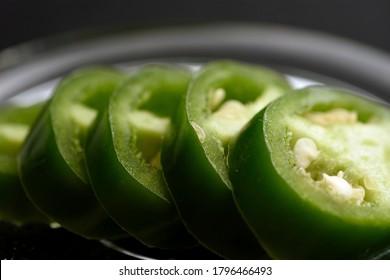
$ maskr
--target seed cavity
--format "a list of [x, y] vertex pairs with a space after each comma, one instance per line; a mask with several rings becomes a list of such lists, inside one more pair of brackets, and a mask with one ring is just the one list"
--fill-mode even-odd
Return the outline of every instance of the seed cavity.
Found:
[[353, 111], [349, 111], [345, 109], [341, 108], [337, 108], [324, 112], [308, 112], [303, 115], [303, 117], [312, 122], [319, 125], [326, 126], [334, 124], [351, 124], [356, 123], [358, 119], [358, 115], [357, 112]]
[[233, 138], [235, 138], [248, 121], [258, 112], [275, 99], [283, 94], [283, 91], [275, 87], [270, 86], [264, 89], [264, 91], [253, 101], [245, 103], [240, 102], [239, 100], [226, 98], [227, 94], [226, 90], [222, 88], [218, 88], [211, 93], [209, 103], [209, 107], [212, 113], [206, 124], [207, 128], [214, 132], [219, 142], [220, 140], [225, 147]]
[[251, 117], [251, 113], [245, 105], [239, 101], [231, 99], [224, 102], [212, 115], [210, 119], [209, 125], [216, 134], [219, 140], [225, 145], [233, 138], [235, 137]]
[[162, 169], [160, 161], [161, 151], [162, 142], [165, 136], [169, 129], [170, 123], [170, 118], [158, 116], [151, 112], [146, 110], [134, 110], [128, 114], [128, 119], [131, 125], [134, 130], [134, 137], [137, 150], [137, 156], [142, 159], [147, 163], [156, 168], [161, 170]]
[[81, 127], [79, 128], [86, 129], [90, 127], [90, 126], [97, 116], [98, 113], [97, 110], [91, 108], [87, 106], [80, 104], [73, 104], [70, 110], [71, 110], [71, 116], [74, 121]]
[[[343, 202], [358, 205], [360, 205], [364, 200], [366, 193], [365, 189], [361, 186], [352, 186], [344, 177], [344, 173], [341, 169], [336, 176], [325, 173], [322, 173], [322, 177], [319, 181], [311, 177], [311, 173], [307, 170], [311, 164], [321, 154], [314, 141], [310, 138], [302, 137], [297, 140], [294, 147], [293, 152], [295, 160], [295, 164], [300, 172], [309, 177], [316, 182], [318, 182], [320, 187], [323, 189], [332, 197]], [[364, 186], [368, 189], [372, 189], [376, 188], [375, 183], [372, 179], [365, 175], [364, 180]]]

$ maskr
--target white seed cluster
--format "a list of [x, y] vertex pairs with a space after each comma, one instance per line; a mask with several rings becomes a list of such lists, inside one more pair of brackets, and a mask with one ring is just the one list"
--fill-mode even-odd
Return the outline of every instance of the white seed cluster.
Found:
[[316, 159], [318, 156], [320, 152], [318, 150], [316, 145], [314, 141], [309, 138], [300, 138], [295, 144], [293, 151], [295, 159], [296, 159], [296, 164], [298, 167], [302, 167], [304, 169], [308, 168], [312, 161]]
[[[360, 186], [352, 186], [344, 177], [344, 172], [340, 170], [337, 174], [337, 176], [332, 176], [325, 173], [322, 174], [322, 180], [320, 180], [320, 186], [325, 190], [333, 197], [341, 201], [359, 205], [364, 201], [365, 193], [365, 189]], [[315, 159], [317, 159], [320, 153], [314, 141], [309, 138], [304, 137], [297, 140], [294, 146], [293, 152], [296, 166], [301, 170], [307, 175], [311, 174], [305, 171]], [[365, 184], [369, 185], [373, 188], [374, 184], [368, 177], [365, 177]]]
[[324, 188], [328, 191], [328, 193], [337, 198], [343, 201], [353, 203], [359, 205], [363, 202], [365, 196], [365, 192], [364, 188], [360, 186], [354, 187], [350, 184], [344, 179], [344, 172], [340, 170], [336, 176], [330, 176], [324, 172], [323, 175], [322, 184]]
[[237, 100], [231, 99], [225, 101], [226, 95], [226, 91], [222, 88], [217, 88], [211, 95], [210, 104], [210, 108], [213, 112], [211, 116], [209, 124], [214, 132], [215, 131], [218, 137], [223, 143], [227, 142], [239, 132], [246, 123], [248, 118], [246, 115], [248, 114], [248, 109], [244, 104]]
[[258, 112], [262, 109], [270, 102], [284, 93], [278, 89], [273, 87], [270, 87], [265, 89], [263, 93], [255, 100], [244, 104], [238, 100], [226, 98], [226, 92], [224, 88], [217, 88], [210, 93], [209, 106], [212, 113], [207, 125], [211, 131], [214, 131], [219, 140], [224, 144], [228, 143], [233, 138], [237, 136], [237, 135], [249, 120]]

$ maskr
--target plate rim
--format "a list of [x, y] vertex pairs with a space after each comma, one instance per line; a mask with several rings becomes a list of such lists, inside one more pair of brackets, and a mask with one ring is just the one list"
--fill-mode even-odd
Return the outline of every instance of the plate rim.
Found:
[[[368, 91], [388, 101], [390, 97], [390, 55], [379, 49], [333, 35], [300, 28], [272, 24], [234, 23], [219, 23], [215, 24], [200, 24], [180, 26], [161, 27], [115, 32], [103, 32], [99, 35], [84, 39], [78, 34], [78, 39], [68, 41], [51, 48], [49, 45], [12, 65], [3, 67], [0, 71], [0, 98], [10, 96], [49, 79], [55, 78], [84, 65], [115, 63], [122, 61], [137, 61], [167, 58], [173, 58], [181, 60], [194, 59], [205, 61], [212, 59], [233, 59], [260, 64], [271, 64], [288, 66], [313, 72], [343, 81]], [[40, 45], [45, 45], [43, 39]]]

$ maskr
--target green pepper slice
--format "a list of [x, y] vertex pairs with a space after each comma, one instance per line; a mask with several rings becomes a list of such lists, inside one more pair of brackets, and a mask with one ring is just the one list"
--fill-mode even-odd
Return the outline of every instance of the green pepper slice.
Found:
[[39, 211], [35, 207], [27, 197], [21, 185], [17, 168], [17, 156], [22, 145], [28, 133], [33, 122], [37, 117], [42, 108], [43, 104], [39, 103], [31, 106], [24, 107], [17, 105], [8, 105], [0, 109], [0, 220], [18, 224], [33, 222], [49, 222], [48, 218]]
[[111, 219], [97, 200], [90, 185], [85, 164], [84, 147], [85, 139], [94, 120], [100, 111], [107, 106], [109, 97], [116, 87], [127, 75], [111, 68], [97, 67], [82, 69], [74, 72], [65, 77], [55, 90], [52, 98], [33, 127], [24, 144], [19, 157], [20, 173], [24, 189], [35, 205], [54, 221], [70, 231], [88, 238], [114, 238], [126, 235], [124, 231]]
[[188, 233], [183, 225], [171, 200], [162, 172], [160, 161], [161, 143], [169, 127], [171, 118], [176, 109], [179, 100], [186, 91], [191, 76], [189, 72], [179, 68], [155, 65], [144, 67], [122, 84], [113, 95], [110, 101], [108, 112], [101, 118], [88, 141], [87, 148], [87, 160], [88, 170], [94, 190], [99, 200], [111, 216], [126, 230], [133, 236], [150, 247], [173, 248], [193, 246], [195, 241]]
[[230, 61], [217, 61], [204, 66], [192, 81], [185, 100], [181, 104], [178, 114], [173, 123], [170, 136], [165, 142], [162, 154], [162, 162], [164, 173], [174, 201], [183, 220], [188, 229], [198, 240], [201, 244], [223, 257], [231, 259], [249, 259], [264, 258], [265, 254], [255, 238], [245, 224], [237, 210], [233, 200], [226, 159], [229, 148], [229, 144], [236, 136], [249, 119], [269, 102], [283, 94], [290, 88], [282, 76], [266, 69]]
[[303, 89], [280, 98], [259, 113], [242, 133], [234, 145], [229, 156], [230, 172], [236, 202], [241, 212], [263, 246], [273, 258], [284, 259], [361, 259], [378, 257], [389, 249], [390, 243], [390, 112], [389, 108], [343, 90], [323, 87], [313, 87]]

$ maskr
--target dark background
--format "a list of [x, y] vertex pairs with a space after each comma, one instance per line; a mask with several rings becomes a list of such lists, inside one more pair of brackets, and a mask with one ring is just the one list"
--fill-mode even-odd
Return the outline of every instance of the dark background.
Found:
[[136, 28], [148, 26], [216, 21], [238, 21], [268, 23], [274, 23], [317, 30], [355, 40], [390, 52], [390, 1], [384, 0], [371, 0], [367, 1], [347, 0], [229, 0], [86, 0], [0, 0], [0, 50], [27, 41], [84, 29], [113, 27], [128, 28]]

